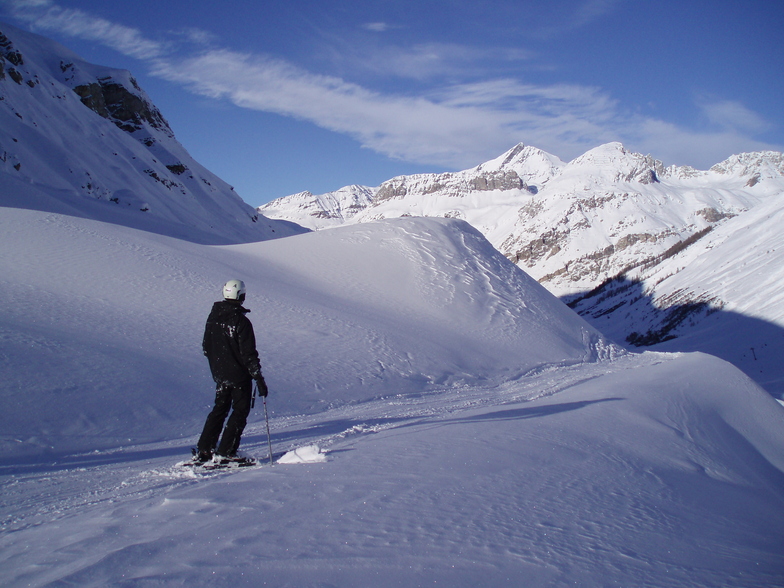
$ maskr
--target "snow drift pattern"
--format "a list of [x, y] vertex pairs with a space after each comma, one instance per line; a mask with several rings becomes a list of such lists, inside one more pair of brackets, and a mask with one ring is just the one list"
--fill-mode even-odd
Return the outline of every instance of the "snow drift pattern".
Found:
[[251, 244], [217, 247], [205, 246], [108, 224], [54, 214], [8, 209], [0, 217], [2, 250], [15, 254], [2, 257], [2, 296], [15, 302], [0, 313], [3, 372], [9, 374], [0, 385], [8, 410], [0, 416], [4, 450], [23, 453], [98, 448], [133, 439], [155, 440], [194, 432], [212, 395], [212, 383], [199, 347], [206, 317], [225, 279], [238, 276], [245, 281], [267, 384], [278, 393], [277, 413], [294, 414], [387, 395], [421, 394], [435, 387], [460, 387], [475, 382], [501, 382], [545, 365], [589, 362], [612, 350], [593, 329], [495, 251], [480, 234], [461, 221], [404, 219]]

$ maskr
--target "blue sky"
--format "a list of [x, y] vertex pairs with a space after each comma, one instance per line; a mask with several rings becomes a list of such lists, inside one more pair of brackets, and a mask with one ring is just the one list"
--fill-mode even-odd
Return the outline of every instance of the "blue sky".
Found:
[[767, 149], [784, 151], [784, 4], [781, 0], [711, 1], [669, 0], [489, 0], [477, 1], [449, 0], [236, 0], [219, 2], [198, 0], [0, 0], [0, 19], [55, 39], [91, 62], [130, 69], [170, 123], [178, 138], [197, 160], [228, 182], [252, 206], [306, 189], [319, 194], [353, 183], [375, 186], [395, 175], [465, 169], [496, 157], [521, 141], [568, 160], [611, 140], [670, 163], [706, 169], [734, 153]]

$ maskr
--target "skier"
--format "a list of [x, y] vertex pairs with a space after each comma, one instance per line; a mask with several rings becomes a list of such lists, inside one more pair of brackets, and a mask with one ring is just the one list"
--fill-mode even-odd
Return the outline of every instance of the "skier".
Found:
[[[221, 461], [236, 459], [241, 437], [251, 408], [252, 392], [252, 381], [256, 380], [260, 396], [267, 397], [268, 390], [262, 373], [252, 324], [245, 315], [251, 311], [241, 306], [245, 299], [245, 284], [240, 280], [229, 280], [223, 287], [223, 300], [214, 303], [206, 323], [203, 341], [203, 351], [208, 360], [212, 375], [217, 386], [214, 407], [207, 417], [197, 448], [195, 460], [202, 462], [210, 460]], [[233, 408], [231, 413], [218, 445], [218, 440], [225, 420]]]

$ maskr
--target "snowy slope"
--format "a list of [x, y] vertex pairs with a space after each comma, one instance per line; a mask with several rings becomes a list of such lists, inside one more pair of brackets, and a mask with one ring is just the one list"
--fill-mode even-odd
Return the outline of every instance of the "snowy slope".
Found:
[[784, 278], [784, 237], [781, 232], [784, 213], [784, 193], [768, 200], [744, 214], [726, 221], [702, 237], [697, 243], [657, 263], [637, 267], [588, 296], [575, 300], [571, 306], [604, 333], [622, 344], [652, 345], [657, 349], [676, 351], [702, 351], [719, 356], [740, 368], [776, 397], [784, 398], [784, 366], [780, 360], [784, 351], [784, 299], [780, 288]]
[[[0, 311], [3, 464], [0, 468], [0, 575], [7, 586], [217, 586], [385, 586], [443, 584], [454, 586], [775, 586], [784, 584], [784, 427], [784, 408], [730, 364], [704, 354], [626, 353], [606, 343], [590, 326], [502, 257], [473, 229], [461, 221], [407, 218], [346, 227], [249, 245], [208, 246], [100, 222], [35, 211], [6, 209], [0, 217], [0, 287], [7, 302]], [[245, 279], [270, 393], [272, 441], [276, 456], [303, 463], [203, 475], [177, 465], [194, 442], [211, 401], [211, 386], [199, 345], [203, 322], [223, 280], [236, 276]], [[265, 460], [267, 443], [262, 409], [255, 407], [242, 448]]]
[[[238, 586], [412, 586], [438, 583], [453, 586], [714, 586], [743, 587], [780, 586], [783, 579], [782, 408], [726, 363], [708, 357], [647, 354], [536, 375], [496, 390], [465, 390], [458, 399], [451, 392], [420, 399], [369, 402], [297, 420], [272, 419], [276, 452], [314, 441], [324, 446], [326, 463], [284, 465], [202, 477], [172, 465], [186, 448], [181, 444], [159, 444], [67, 458], [56, 463], [13, 468], [5, 488], [4, 531], [0, 536], [0, 569], [9, 586], [79, 585]], [[250, 448], [263, 457], [266, 440], [261, 426], [250, 428]], [[544, 388], [550, 395], [532, 401]]]
[[12, 454], [66, 451], [111, 446], [129, 439], [159, 440], [193, 433], [211, 399], [211, 380], [200, 347], [204, 321], [224, 282], [235, 276], [247, 282], [250, 316], [258, 330], [266, 378], [282, 399], [275, 410], [288, 415], [387, 395], [423, 393], [433, 386], [463, 386], [477, 382], [499, 382], [543, 365], [588, 361], [602, 351], [600, 335], [494, 250], [474, 229], [458, 221], [411, 219], [341, 229], [333, 234], [312, 233], [285, 239], [222, 247], [209, 247], [110, 224], [33, 211], [6, 209], [0, 217], [0, 289], [5, 300], [14, 301], [1, 312], [3, 381], [0, 385], [4, 404], [10, 408], [0, 416], [3, 450]]
[[302, 232], [288, 223], [270, 221], [245, 204], [230, 186], [198, 164], [176, 140], [165, 119], [127, 71], [92, 65], [54, 42], [0, 23], [0, 207], [17, 207], [82, 216], [208, 243], [223, 243], [255, 241]]

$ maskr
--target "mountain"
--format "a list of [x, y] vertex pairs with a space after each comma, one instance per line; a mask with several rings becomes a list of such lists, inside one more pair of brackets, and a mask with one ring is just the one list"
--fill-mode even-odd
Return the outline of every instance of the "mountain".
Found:
[[557, 174], [564, 164], [556, 157], [534, 148], [519, 145], [501, 157], [466, 171], [440, 174], [420, 174], [396, 177], [375, 188], [353, 185], [327, 194], [317, 195], [306, 192], [277, 199], [258, 208], [272, 218], [284, 218], [314, 230], [356, 222], [363, 222], [401, 216], [425, 216], [456, 217], [471, 221], [473, 208], [511, 206], [524, 194], [535, 194], [539, 188]]
[[[5, 208], [0, 220], [0, 388], [0, 575], [5, 586], [419, 586], [651, 586], [671, 588], [781, 586], [784, 567], [784, 407], [731, 364], [702, 353], [631, 353], [618, 348], [498, 252], [471, 225], [456, 219], [401, 218], [353, 225], [268, 241], [215, 247], [99, 221], [48, 212]], [[240, 450], [265, 462], [262, 467], [211, 473], [183, 467], [212, 403], [215, 389], [199, 346], [206, 316], [227, 277], [243, 277], [269, 392], [267, 400], [274, 465], [268, 465], [267, 430], [261, 400], [252, 411]]]
[[671, 351], [702, 351], [721, 357], [739, 367], [775, 396], [784, 399], [784, 369], [781, 358], [784, 347], [784, 298], [781, 293], [781, 285], [784, 281], [784, 239], [781, 228], [784, 218], [784, 193], [770, 197], [753, 208], [704, 231], [696, 239], [655, 258], [646, 260], [570, 302], [570, 306], [609, 337], [622, 344]]
[[128, 71], [89, 64], [71, 51], [50, 40], [0, 22], [0, 206], [26, 208], [97, 219], [207, 243], [224, 243], [254, 241], [303, 232], [289, 223], [266, 219], [241, 200], [231, 187], [195, 161], [180, 144], [165, 119]]
[[[745, 153], [731, 157], [704, 172], [688, 167], [665, 166], [651, 157], [629, 152], [617, 142], [595, 148], [567, 164], [533, 147], [518, 145], [500, 157], [469, 170], [445, 174], [424, 174], [394, 178], [375, 188], [353, 187], [340, 191], [342, 199], [329, 194], [315, 197], [304, 194], [280, 199], [260, 208], [272, 217], [289, 219], [314, 229], [406, 216], [463, 218], [477, 228], [500, 251], [620, 345], [712, 352], [737, 365], [775, 396], [784, 398], [784, 368], [777, 359], [783, 351], [784, 302], [776, 291], [784, 272], [776, 220], [784, 204], [784, 155], [777, 152]], [[354, 196], [349, 207], [341, 206]]]
[[288, 219], [312, 229], [404, 216], [431, 216], [464, 219], [481, 231], [496, 248], [558, 296], [583, 294], [641, 261], [659, 256], [727, 219], [740, 214], [784, 190], [784, 156], [776, 151], [736, 155], [705, 172], [686, 167], [666, 166], [651, 157], [629, 152], [618, 142], [597, 147], [566, 164], [554, 156], [529, 146], [518, 145], [497, 159], [465, 171], [440, 174], [422, 174], [393, 178], [375, 188], [354, 186], [320, 196], [304, 193], [275, 200], [258, 209], [272, 218]]

